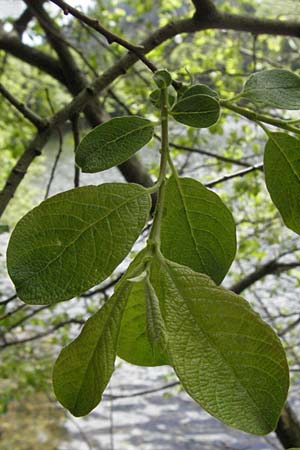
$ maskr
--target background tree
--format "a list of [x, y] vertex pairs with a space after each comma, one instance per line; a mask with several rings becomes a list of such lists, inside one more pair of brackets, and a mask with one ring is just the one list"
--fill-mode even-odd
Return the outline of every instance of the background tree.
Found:
[[[253, 72], [272, 67], [298, 70], [299, 23], [291, 21], [290, 15], [298, 13], [286, 3], [266, 12], [260, 4], [244, 2], [170, 2], [164, 5], [132, 1], [115, 6], [105, 2], [90, 3], [89, 17], [101, 20], [91, 20], [62, 1], [44, 2], [26, 0], [22, 14], [15, 20], [6, 20], [0, 30], [0, 44], [2, 58], [0, 91], [2, 95], [1, 108], [2, 126], [1, 141], [1, 180], [3, 187], [0, 197], [3, 230], [11, 226], [30, 207], [46, 196], [61, 189], [55, 186], [55, 171], [59, 169], [63, 138], [67, 139], [71, 127], [75, 148], [88, 125], [93, 127], [113, 116], [125, 114], [149, 114], [149, 102], [145, 101], [152, 81], [152, 71], [165, 66], [173, 73], [178, 83], [188, 82], [191, 77], [216, 89], [226, 98], [239, 92], [246, 77]], [[229, 109], [217, 124], [206, 131], [190, 130], [185, 134], [180, 126], [173, 127], [171, 145], [180, 172], [194, 176], [215, 189], [231, 207], [238, 225], [239, 241], [238, 257], [224, 284], [239, 293], [247, 289], [247, 296], [277, 330], [286, 345], [292, 376], [296, 384], [299, 367], [299, 309], [295, 301], [299, 279], [297, 269], [299, 265], [298, 242], [294, 234], [283, 228], [281, 219], [263, 189], [261, 131], [243, 119], [237, 119]], [[80, 301], [84, 306], [80, 313], [54, 308], [49, 321], [49, 307], [23, 307], [9, 287], [3, 289], [1, 330], [5, 377], [16, 380], [5, 391], [2, 404], [4, 410], [17, 392], [50, 391], [49, 378], [52, 355], [47, 359], [33, 343], [50, 335], [53, 342], [65, 343], [82, 320], [96, 309], [100, 292], [102, 300], [117, 278], [84, 295]], [[39, 191], [33, 201], [28, 187], [18, 194], [17, 189], [30, 167], [28, 176], [33, 180], [43, 174], [43, 163], [35, 158], [48, 150], [57, 138], [58, 149], [44, 193]], [[118, 167], [127, 181], [151, 186], [158, 173], [156, 165], [135, 156]], [[286, 406], [277, 429], [277, 435], [285, 448], [300, 446], [300, 428], [291, 406]], [[33, 356], [39, 361], [40, 372], [26, 364], [19, 367], [20, 358]], [[74, 168], [74, 185], [80, 184], [80, 173]], [[243, 195], [243, 201], [235, 201]]]

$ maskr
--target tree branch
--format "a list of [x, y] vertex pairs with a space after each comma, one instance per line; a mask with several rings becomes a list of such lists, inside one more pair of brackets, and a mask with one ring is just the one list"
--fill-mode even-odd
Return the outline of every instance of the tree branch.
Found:
[[236, 293], [239, 294], [243, 291], [251, 286], [256, 282], [260, 280], [268, 275], [274, 274], [278, 274], [296, 268], [300, 266], [300, 262], [284, 263], [279, 262], [278, 258], [267, 262], [256, 269], [248, 275], [230, 287], [230, 291], [231, 290]]
[[[124, 73], [138, 61], [138, 57], [134, 54], [130, 53], [125, 55], [115, 64], [107, 70], [88, 87], [83, 89], [70, 103], [54, 115], [48, 128], [36, 136], [29, 147], [23, 154], [11, 173], [3, 190], [0, 194], [0, 217], [25, 174], [28, 167], [35, 157], [40, 154], [50, 135], [53, 128], [63, 124], [67, 120], [75, 114], [83, 110], [89, 102], [92, 102], [97, 95], [117, 78]], [[257, 34], [272, 34], [279, 35], [300, 36], [300, 24], [295, 22], [250, 18], [246, 16], [233, 15], [226, 13], [221, 13], [216, 17], [206, 17], [201, 21], [198, 19], [185, 19], [170, 23], [151, 34], [142, 44], [143, 50], [143, 54], [146, 54], [168, 39], [180, 33], [191, 33], [202, 30], [211, 28], [220, 29], [229, 29], [253, 32]], [[20, 49], [19, 41], [17, 38], [18, 49], [18, 54]]]
[[16, 98], [6, 89], [2, 83], [0, 83], [0, 92], [9, 102], [11, 104], [28, 120], [39, 130], [46, 128], [48, 124], [47, 120], [42, 118], [29, 108], [22, 102], [21, 102]]
[[49, 0], [53, 3], [60, 7], [66, 15], [70, 13], [72, 15], [102, 35], [106, 38], [109, 44], [115, 42], [134, 54], [153, 72], [157, 70], [156, 66], [150, 61], [145, 56], [143, 52], [143, 47], [131, 44], [131, 43], [117, 35], [111, 32], [101, 25], [101, 23], [96, 19], [91, 18], [62, 0]]

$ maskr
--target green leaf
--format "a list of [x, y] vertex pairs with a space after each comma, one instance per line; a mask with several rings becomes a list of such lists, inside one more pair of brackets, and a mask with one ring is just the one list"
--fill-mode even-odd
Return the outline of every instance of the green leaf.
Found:
[[94, 128], [91, 132], [86, 135], [79, 145], [76, 152], [76, 162], [83, 172], [87, 172], [91, 173], [98, 172], [111, 168], [127, 160], [151, 140], [154, 130], [152, 122], [146, 119], [136, 116], [125, 116], [123, 117], [117, 117]]
[[210, 96], [206, 95], [193, 95], [182, 99], [177, 103], [175, 105], [171, 111], [171, 115], [173, 116], [175, 120], [186, 125], [197, 128], [206, 128], [211, 126], [217, 122], [219, 117], [220, 111], [220, 107], [218, 101], [214, 98]]
[[55, 196], [43, 202], [20, 220], [11, 237], [7, 253], [7, 265], [10, 276], [15, 285], [19, 297], [25, 302], [31, 304], [50, 304], [70, 299], [99, 283], [109, 276], [128, 253], [137, 238], [147, 219], [151, 202], [149, 194], [140, 185], [117, 183], [89, 186], [70, 190]]
[[[151, 92], [149, 97], [151, 102], [156, 108], [160, 109], [161, 108], [162, 100], [162, 96], [163, 98], [162, 91], [159, 89], [157, 89]], [[175, 102], [176, 98], [176, 92], [173, 87], [169, 87], [168, 90], [168, 98], [169, 106], [172, 107]]]
[[268, 106], [277, 108], [293, 110], [300, 109], [300, 77], [290, 71], [282, 69], [272, 69], [252, 74], [247, 81], [241, 94], [243, 96], [255, 103], [261, 103]]
[[160, 69], [155, 72], [153, 76], [153, 79], [158, 88], [161, 89], [167, 88], [171, 83], [172, 81], [171, 74], [165, 69]]
[[[157, 366], [169, 364], [165, 349], [164, 334], [164, 329], [159, 316], [159, 308], [156, 300], [153, 306], [147, 290], [145, 278], [138, 282], [134, 282], [122, 319], [117, 352], [118, 356], [130, 363], [142, 366]], [[138, 254], [129, 267], [123, 278], [123, 279], [130, 278], [130, 275], [143, 260], [147, 250], [146, 248]]]
[[184, 91], [182, 98], [185, 98], [196, 95], [209, 95], [207, 96], [218, 98], [218, 93], [206, 85], [202, 84], [196, 84]]
[[269, 133], [269, 139], [266, 144], [264, 156], [264, 169], [267, 188], [269, 192], [273, 202], [278, 209], [286, 226], [298, 234], [300, 234], [300, 141], [297, 139], [285, 133], [279, 132]]
[[217, 195], [197, 181], [189, 178], [178, 178], [172, 177], [167, 181], [165, 196], [165, 210], [162, 221], [161, 230], [161, 245], [162, 253], [169, 259], [181, 264], [189, 266], [195, 271], [205, 273], [212, 277], [216, 283], [220, 283], [226, 274], [234, 258], [236, 251], [236, 239], [235, 224], [231, 213]]
[[168, 350], [175, 370], [183, 386], [192, 398], [211, 414], [228, 425], [250, 433], [260, 435], [267, 434], [275, 428], [287, 395], [289, 380], [289, 373], [285, 353], [279, 340], [273, 330], [254, 312], [243, 298], [216, 285], [205, 275], [194, 272], [190, 268], [165, 260], [152, 262], [151, 281], [159, 298], [168, 335]]
[[117, 343], [122, 315], [131, 289], [131, 283], [127, 283], [110, 298], [98, 312], [87, 321], [80, 334], [73, 342], [62, 350], [54, 366], [53, 373], [53, 383], [55, 395], [62, 405], [66, 408], [76, 417], [83, 416], [89, 413], [92, 409], [96, 407], [101, 400], [102, 394], [113, 373], [116, 354]]

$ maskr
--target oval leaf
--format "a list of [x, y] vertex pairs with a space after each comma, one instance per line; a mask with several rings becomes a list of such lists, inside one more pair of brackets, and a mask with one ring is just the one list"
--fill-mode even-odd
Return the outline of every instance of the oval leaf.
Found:
[[137, 238], [147, 219], [151, 203], [149, 194], [140, 185], [117, 183], [89, 186], [70, 190], [55, 196], [43, 202], [20, 220], [11, 237], [7, 253], [7, 265], [10, 276], [15, 285], [19, 297], [25, 302], [31, 304], [50, 304], [66, 300], [78, 295], [107, 278], [128, 253]]
[[[168, 364], [168, 360], [164, 344], [161, 339], [155, 339], [156, 334], [159, 338], [161, 329], [162, 331], [164, 326], [158, 326], [161, 322], [157, 308], [157, 304], [152, 304], [146, 291], [145, 278], [141, 281], [133, 283], [132, 289], [122, 318], [117, 354], [121, 358], [132, 364], [143, 366], [158, 366]], [[119, 283], [123, 283], [123, 279], [129, 278], [133, 272], [142, 262], [148, 250], [144, 249], [135, 258]], [[156, 328], [160, 330], [156, 333]]]
[[86, 135], [79, 145], [76, 152], [76, 162], [83, 172], [87, 172], [91, 173], [98, 172], [111, 168], [127, 160], [151, 140], [154, 130], [152, 122], [143, 118], [135, 116], [125, 116], [123, 117], [117, 117], [94, 128], [91, 132]]
[[202, 84], [196, 84], [189, 88], [183, 93], [182, 98], [185, 98], [196, 95], [207, 95], [213, 97], [218, 98], [218, 93], [206, 85]]
[[186, 267], [166, 260], [162, 262], [153, 261], [151, 279], [161, 305], [168, 336], [168, 350], [175, 370], [183, 386], [193, 399], [211, 414], [228, 425], [250, 433], [260, 435], [267, 434], [275, 428], [287, 395], [289, 380], [289, 374], [285, 353], [279, 340], [273, 330], [254, 312], [243, 298], [214, 284], [207, 276], [197, 273]]
[[196, 180], [188, 178], [179, 178], [171, 177], [166, 184], [165, 202], [166, 206], [161, 228], [161, 246], [162, 252], [168, 259], [190, 267], [195, 271], [205, 273], [213, 278], [216, 283], [220, 283], [226, 274], [234, 258], [236, 251], [236, 235], [235, 224], [231, 213], [219, 197]]
[[102, 394], [113, 372], [116, 355], [116, 349], [122, 315], [124, 310], [132, 284], [128, 283], [108, 300], [100, 310], [87, 321], [80, 334], [73, 342], [62, 350], [54, 366], [53, 373], [53, 383], [55, 395], [62, 405], [66, 408], [76, 417], [83, 416], [89, 413], [92, 409], [96, 407], [101, 400]]
[[242, 96], [247, 98], [256, 103], [262, 103], [265, 105], [277, 108], [293, 110], [300, 109], [300, 77], [290, 71], [282, 69], [272, 69], [253, 74], [247, 81], [242, 92]]
[[197, 128], [206, 128], [211, 126], [216, 123], [219, 117], [220, 111], [220, 107], [218, 101], [210, 96], [206, 95], [193, 95], [182, 99], [177, 103], [175, 105], [171, 111], [171, 115], [173, 116], [175, 120], [186, 125]]
[[279, 132], [275, 132], [269, 134], [269, 139], [265, 147], [264, 160], [264, 168], [266, 185], [273, 202], [278, 209], [286, 226], [298, 234], [300, 234], [300, 141], [297, 139], [285, 133]]

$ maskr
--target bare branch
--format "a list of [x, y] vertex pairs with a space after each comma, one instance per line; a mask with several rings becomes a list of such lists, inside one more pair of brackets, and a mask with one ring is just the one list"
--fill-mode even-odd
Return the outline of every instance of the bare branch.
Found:
[[101, 25], [99, 21], [96, 19], [91, 18], [62, 0], [49, 0], [54, 3], [62, 9], [66, 15], [70, 13], [72, 15], [102, 35], [106, 38], [109, 44], [113, 43], [113, 42], [117, 43], [134, 54], [153, 72], [157, 70], [156, 66], [146, 58], [143, 52], [143, 47], [138, 45], [134, 45], [117, 35], [111, 32]]
[[0, 83], [0, 92], [6, 100], [8, 100], [10, 104], [11, 104], [28, 120], [39, 130], [41, 130], [45, 128], [48, 124], [47, 120], [44, 119], [39, 116], [22, 102], [21, 102], [16, 98], [6, 89], [2, 83]]
[[229, 174], [227, 174], [213, 181], [206, 183], [206, 187], [212, 187], [216, 185], [237, 177], [242, 177], [245, 175], [257, 170], [262, 171], [263, 171], [263, 163], [259, 163], [245, 169]]

